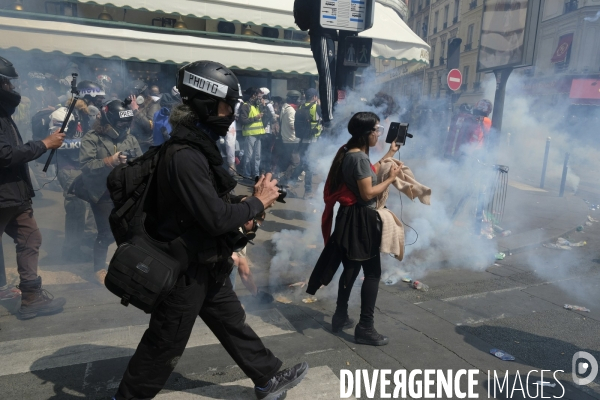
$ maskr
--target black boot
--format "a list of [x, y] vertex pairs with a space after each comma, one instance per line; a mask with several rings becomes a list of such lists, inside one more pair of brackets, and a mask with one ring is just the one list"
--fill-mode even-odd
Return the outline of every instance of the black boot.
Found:
[[20, 319], [28, 319], [36, 317], [38, 315], [43, 315], [52, 314], [61, 311], [66, 302], [64, 298], [54, 298], [49, 292], [41, 288], [42, 282], [41, 276], [36, 279], [31, 281], [22, 281], [18, 287], [22, 293], [21, 307], [19, 308], [18, 312]]
[[347, 329], [354, 327], [355, 320], [351, 319], [346, 313], [346, 315], [342, 315], [334, 314], [332, 318], [332, 333], [336, 333], [342, 330]]
[[382, 346], [388, 344], [389, 340], [388, 337], [379, 334], [373, 326], [369, 327], [364, 327], [359, 323], [355, 329], [355, 342], [359, 344], [363, 344], [377, 346]]

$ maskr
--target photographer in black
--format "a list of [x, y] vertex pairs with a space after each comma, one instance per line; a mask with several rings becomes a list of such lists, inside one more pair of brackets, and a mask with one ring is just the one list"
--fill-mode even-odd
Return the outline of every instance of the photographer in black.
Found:
[[183, 235], [188, 245], [188, 269], [180, 277], [168, 297], [152, 312], [149, 326], [129, 364], [119, 387], [116, 399], [151, 399], [161, 390], [185, 349], [196, 318], [200, 316], [244, 373], [254, 381], [256, 398], [276, 400], [303, 379], [308, 369], [306, 362], [278, 372], [283, 363], [267, 349], [257, 335], [245, 322], [245, 312], [235, 294], [228, 276], [234, 267], [230, 255], [245, 245], [247, 238], [236, 245], [231, 237], [245, 238], [237, 229], [274, 203], [280, 194], [270, 174], [261, 177], [254, 188], [254, 194], [233, 205], [229, 194], [237, 183], [222, 166], [223, 160], [216, 145], [218, 139], [226, 135], [234, 117], [233, 111], [240, 95], [239, 81], [230, 70], [217, 62], [199, 61], [183, 66], [178, 73], [177, 86], [184, 104], [172, 109], [170, 120], [173, 130], [165, 152], [156, 169], [156, 205], [146, 206], [147, 216], [146, 229], [159, 240], [170, 241]]

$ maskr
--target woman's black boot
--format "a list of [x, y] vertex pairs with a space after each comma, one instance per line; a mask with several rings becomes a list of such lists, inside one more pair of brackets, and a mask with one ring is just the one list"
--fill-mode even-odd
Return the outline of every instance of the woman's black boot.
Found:
[[375, 346], [382, 346], [388, 344], [389, 340], [388, 337], [379, 334], [373, 326], [367, 327], [363, 326], [359, 323], [355, 329], [355, 342], [359, 344], [363, 344]]
[[342, 330], [352, 328], [354, 325], [355, 321], [348, 316], [347, 314], [343, 315], [334, 314], [332, 318], [332, 332], [335, 333], [339, 332]]

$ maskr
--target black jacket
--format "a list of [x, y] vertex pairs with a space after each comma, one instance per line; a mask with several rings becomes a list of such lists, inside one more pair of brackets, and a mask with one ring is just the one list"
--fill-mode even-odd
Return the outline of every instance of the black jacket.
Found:
[[[264, 210], [262, 202], [254, 197], [249, 197], [244, 201], [237, 204], [230, 204], [229, 193], [236, 183], [221, 166], [223, 160], [214, 141], [199, 128], [180, 125], [174, 125], [167, 151], [175, 151], [162, 158], [157, 167], [156, 182], [157, 211], [147, 213], [154, 215], [156, 231], [161, 240], [172, 240], [181, 235], [192, 230], [195, 244], [191, 246], [199, 253], [203, 251], [209, 252], [214, 250], [217, 257], [213, 262], [218, 262], [231, 257], [232, 249], [225, 243], [227, 234], [231, 232], [238, 232], [238, 228]], [[199, 256], [199, 263], [212, 263], [203, 256]], [[171, 116], [179, 114], [176, 107]], [[170, 160], [167, 166], [165, 160]]]
[[27, 163], [38, 158], [46, 152], [46, 147], [42, 141], [31, 141], [24, 144], [17, 127], [11, 117], [0, 106], [0, 208], [19, 206], [30, 201], [35, 195], [32, 186]]

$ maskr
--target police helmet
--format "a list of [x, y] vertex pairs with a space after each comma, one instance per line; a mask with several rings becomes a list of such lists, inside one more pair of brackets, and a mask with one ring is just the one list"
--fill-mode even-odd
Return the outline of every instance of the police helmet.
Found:
[[219, 102], [222, 101], [227, 103], [233, 111], [241, 95], [241, 90], [238, 79], [233, 72], [223, 65], [219, 63], [210, 61], [196, 61], [185, 66], [179, 69], [177, 79], [177, 89], [179, 90], [183, 103], [191, 106], [197, 113], [201, 120], [209, 116], [216, 116]]

